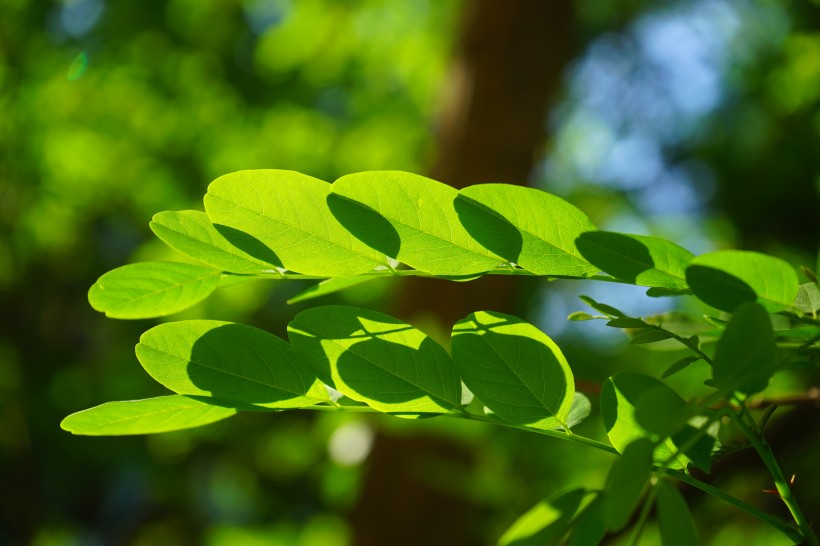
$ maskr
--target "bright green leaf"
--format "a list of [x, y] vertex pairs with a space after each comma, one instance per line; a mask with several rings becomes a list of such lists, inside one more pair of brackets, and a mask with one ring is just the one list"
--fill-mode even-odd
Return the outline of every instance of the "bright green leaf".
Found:
[[736, 392], [745, 395], [753, 394], [764, 389], [775, 370], [775, 343], [774, 334], [768, 314], [762, 306], [756, 303], [747, 303], [738, 307], [725, 329], [722, 337], [718, 341], [713, 362], [713, 378], [711, 385], [723, 392], [729, 393]]
[[574, 392], [572, 403], [566, 421], [566, 428], [571, 429], [586, 419], [591, 414], [591, 402], [585, 395], [579, 392]]
[[205, 197], [205, 207], [210, 219], [230, 243], [258, 259], [303, 274], [336, 277], [356, 276], [387, 264], [384, 255], [363, 244], [342, 227], [329, 210], [327, 200], [331, 186], [326, 182], [296, 172], [277, 170], [256, 170], [231, 173], [212, 182]]
[[192, 320], [164, 324], [154, 327], [143, 334], [136, 348], [137, 357], [148, 373], [159, 382], [178, 394], [208, 396], [253, 407], [274, 408], [295, 408], [313, 405], [328, 400], [327, 391], [310, 369], [301, 363], [288, 343], [277, 337], [264, 331], [244, 325], [210, 320]]
[[88, 298], [92, 307], [112, 318], [129, 319], [151, 318], [173, 314], [189, 307], [204, 299], [214, 291], [219, 283], [221, 272], [213, 269], [192, 264], [169, 262], [143, 262], [119, 267], [101, 276], [89, 291]]
[[680, 291], [688, 289], [684, 271], [694, 255], [685, 249], [669, 241], [655, 237], [607, 232], [590, 232], [582, 234], [575, 242], [583, 257], [600, 269], [617, 278], [638, 285]]
[[205, 213], [197, 211], [167, 211], [156, 214], [149, 225], [154, 233], [173, 249], [219, 270], [243, 274], [256, 274], [271, 273], [275, 265], [257, 259], [228, 242], [214, 227]]
[[366, 244], [384, 254], [418, 270], [437, 275], [469, 275], [494, 269], [506, 260], [475, 241], [462, 225], [453, 204], [459, 191], [442, 183], [414, 174], [395, 171], [357, 173], [345, 176], [336, 181], [332, 187], [333, 194], [329, 200], [330, 208], [341, 223]]
[[507, 531], [499, 538], [498, 546], [547, 546], [559, 544], [561, 537], [568, 531], [570, 523], [577, 512], [586, 494], [586, 489], [578, 488], [557, 495], [541, 502], [519, 517]]
[[704, 302], [718, 309], [728, 312], [732, 312], [743, 303], [757, 301], [769, 312], [776, 312], [792, 307], [798, 292], [799, 281], [796, 273], [792, 267], [784, 261], [767, 255], [749, 251], [723, 250], [702, 255], [693, 259], [686, 272], [686, 278], [694, 294]]
[[566, 360], [557, 345], [544, 333], [534, 326], [515, 317], [494, 312], [477, 312], [458, 322], [453, 328], [452, 349], [454, 363], [463, 381], [479, 400], [500, 418], [512, 423], [546, 429], [552, 429], [566, 426], [573, 399], [574, 387], [573, 375]]
[[597, 318], [603, 318], [601, 317], [596, 317], [585, 312], [574, 312], [567, 316], [567, 321], [582, 321], [593, 320]]
[[658, 522], [663, 546], [696, 546], [700, 544], [691, 514], [683, 497], [676, 487], [664, 480], [657, 484], [657, 500]]
[[[637, 439], [643, 438], [658, 439], [658, 435], [641, 425], [636, 417], [636, 408], [642, 395], [654, 389], [666, 390], [668, 397], [676, 397], [681, 405], [685, 402], [673, 390], [657, 379], [641, 374], [629, 372], [623, 372], [612, 376], [603, 383], [600, 398], [601, 413], [608, 436], [613, 446], [621, 452]], [[655, 462], [663, 462], [671, 458], [677, 450], [672, 441], [668, 438], [655, 448], [654, 457]], [[686, 457], [678, 455], [668, 466], [672, 468], [683, 468], [687, 463]]]
[[652, 468], [653, 444], [649, 439], [640, 438], [626, 446], [622, 455], [615, 460], [608, 476], [604, 492], [603, 503], [604, 518], [608, 530], [616, 532], [624, 528], [638, 504], [645, 486], [651, 474]]
[[76, 435], [89, 435], [94, 436], [148, 434], [166, 432], [203, 426], [230, 417], [236, 413], [236, 409], [217, 406], [183, 396], [172, 395], [140, 400], [110, 402], [69, 415], [61, 422], [61, 428]]
[[317, 298], [344, 290], [351, 287], [374, 280], [378, 277], [357, 276], [359, 277], [340, 277], [327, 279], [316, 284], [306, 289], [295, 296], [287, 300], [288, 305]]
[[461, 383], [445, 350], [422, 332], [405, 323], [377, 312], [345, 306], [325, 306], [306, 310], [298, 314], [288, 326], [289, 339], [302, 360], [312, 368], [322, 381], [352, 399], [363, 402], [380, 411], [395, 413], [442, 413], [458, 407], [462, 400]]
[[491, 252], [537, 275], [556, 275], [578, 277], [587, 277], [598, 272], [600, 268], [592, 265], [582, 257], [576, 246], [575, 239], [583, 233], [596, 230], [595, 226], [583, 212], [560, 198], [534, 188], [505, 184], [479, 184], [462, 189], [454, 204], [461, 223], [472, 236]]

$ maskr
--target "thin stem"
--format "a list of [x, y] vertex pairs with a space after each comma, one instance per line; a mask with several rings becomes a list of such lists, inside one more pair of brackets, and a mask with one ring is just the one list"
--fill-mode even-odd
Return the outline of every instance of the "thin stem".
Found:
[[803, 514], [794, 496], [790, 485], [776, 460], [769, 444], [759, 433], [755, 424], [753, 429], [746, 421], [752, 418], [741, 401], [741, 415], [733, 414], [734, 421], [746, 436], [771, 474], [777, 491], [781, 499], [786, 505], [799, 528], [804, 538], [810, 546], [820, 546], [816, 537], [812, 531], [809, 523]]

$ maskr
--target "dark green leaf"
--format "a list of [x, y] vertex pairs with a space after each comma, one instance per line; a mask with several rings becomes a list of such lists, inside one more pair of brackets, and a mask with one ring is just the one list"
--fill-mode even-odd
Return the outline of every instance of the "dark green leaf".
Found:
[[207, 396], [252, 407], [273, 408], [295, 408], [308, 406], [328, 400], [327, 391], [312, 372], [299, 362], [293, 349], [283, 340], [262, 330], [234, 323], [206, 320], [192, 320], [159, 325], [145, 332], [136, 348], [137, 357], [148, 373], [166, 387], [179, 394]]
[[359, 277], [340, 277], [327, 279], [316, 284], [301, 292], [295, 296], [287, 300], [287, 304], [292, 304], [313, 299], [341, 291], [351, 287], [371, 281], [378, 277], [357, 276]]
[[622, 318], [626, 318], [626, 314], [619, 310], [609, 305], [602, 303], [596, 301], [590, 297], [585, 295], [582, 295], [578, 297], [594, 309], [607, 315]]
[[616, 318], [611, 320], [606, 323], [607, 326], [619, 328], [639, 329], [651, 327], [646, 323], [640, 319], [628, 317], [622, 318]]
[[688, 416], [686, 403], [679, 395], [661, 381], [659, 384], [642, 391], [636, 399], [635, 410], [635, 419], [642, 427], [662, 437], [671, 435], [683, 426]]
[[617, 278], [637, 285], [661, 288], [675, 291], [688, 290], [685, 278], [685, 270], [694, 255], [681, 247], [669, 241], [654, 237], [607, 232], [589, 232], [582, 235], [575, 241], [583, 257], [602, 270]]
[[678, 360], [669, 367], [662, 375], [662, 379], [664, 379], [679, 372], [686, 368], [691, 364], [696, 361], [701, 357], [692, 355], [682, 358]]
[[290, 341], [302, 360], [314, 370], [321, 380], [350, 398], [361, 401], [380, 411], [395, 413], [443, 413], [460, 406], [462, 397], [461, 383], [445, 350], [422, 332], [403, 322], [377, 312], [345, 306], [326, 306], [305, 310], [298, 314], [288, 327]]
[[577, 277], [587, 277], [598, 272], [599, 268], [592, 265], [582, 257], [575, 244], [576, 238], [585, 232], [594, 231], [595, 227], [585, 214], [564, 200], [534, 188], [505, 184], [479, 184], [462, 189], [454, 204], [460, 221], [473, 238], [495, 254], [538, 275], [557, 275]]
[[143, 262], [120, 267], [102, 275], [89, 291], [88, 298], [92, 307], [112, 318], [129, 319], [151, 318], [168, 315], [181, 311], [203, 300], [215, 290], [219, 283], [221, 272], [213, 269], [192, 264], [169, 262]]
[[515, 317], [494, 312], [477, 312], [458, 322], [453, 328], [452, 351], [455, 366], [467, 387], [490, 409], [500, 418], [511, 423], [547, 429], [566, 427], [573, 399], [574, 385], [572, 373], [561, 351], [549, 337], [534, 326]]
[[616, 532], [624, 528], [628, 522], [640, 499], [645, 486], [651, 474], [652, 468], [653, 444], [649, 439], [641, 438], [627, 445], [622, 455], [616, 458], [608, 476], [604, 492], [603, 503], [604, 520], [609, 531]]
[[563, 493], [541, 502], [519, 517], [516, 521], [503, 535], [498, 542], [498, 546], [547, 546], [559, 544], [561, 537], [568, 531], [570, 523], [577, 512], [586, 493], [586, 489], [578, 488]]
[[736, 392], [746, 396], [764, 390], [775, 370], [775, 340], [769, 316], [763, 306], [756, 303], [747, 303], [738, 307], [725, 329], [723, 336], [718, 341], [713, 362], [713, 375], [712, 386], [726, 393]]
[[728, 250], [701, 255], [693, 259], [686, 272], [687, 281], [695, 295], [704, 302], [718, 309], [728, 312], [732, 312], [743, 303], [757, 301], [769, 312], [776, 312], [792, 307], [798, 291], [798, 278], [793, 268], [783, 260], [755, 252]]
[[700, 542], [688, 507], [680, 492], [671, 484], [664, 480], [657, 484], [657, 499], [658, 521], [663, 546], [698, 546]]
[[584, 510], [574, 525], [569, 539], [568, 546], [596, 546], [600, 544], [606, 534], [606, 525], [604, 511], [604, 500], [602, 495], [598, 495]]
[[630, 344], [644, 344], [657, 342], [673, 338], [673, 335], [663, 330], [654, 329], [652, 330], [638, 332], [630, 338]]
[[[680, 446], [685, 455], [690, 459], [692, 463], [704, 472], [710, 472], [712, 457], [712, 453], [717, 440], [717, 433], [719, 429], [719, 422], [713, 424], [708, 430], [702, 431], [689, 424], [685, 426], [673, 435], [672, 439], [675, 445]], [[704, 421], [704, 417], [695, 417], [690, 422]]]
[[98, 436], [109, 435], [128, 435], [160, 433], [203, 426], [230, 417], [236, 413], [236, 409], [217, 406], [183, 396], [172, 395], [140, 400], [110, 402], [69, 415], [61, 422], [61, 428], [74, 434]]

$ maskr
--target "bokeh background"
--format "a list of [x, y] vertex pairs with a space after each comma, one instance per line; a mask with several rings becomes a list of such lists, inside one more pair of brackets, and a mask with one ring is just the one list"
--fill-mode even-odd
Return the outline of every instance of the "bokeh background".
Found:
[[[93, 312], [85, 301], [88, 287], [106, 270], [141, 259], [181, 259], [153, 238], [147, 222], [159, 210], [199, 209], [207, 183], [226, 172], [258, 168], [294, 169], [329, 181], [353, 171], [395, 169], [424, 173], [455, 186], [491, 181], [534, 185], [571, 200], [602, 228], [667, 237], [696, 253], [727, 247], [767, 251], [797, 266], [817, 264], [820, 220], [820, 5], [817, 0], [504, 0], [167, 0], [0, 0], [0, 545], [64, 546], [198, 544], [217, 546], [491, 545], [515, 517], [542, 498], [569, 486], [602, 487], [611, 458], [581, 447], [478, 424], [310, 414], [245, 414], [201, 429], [149, 437], [83, 438], [59, 430], [65, 415], [100, 403], [164, 394], [138, 366], [132, 347], [153, 321], [113, 321]], [[628, 347], [624, 334], [590, 323], [566, 323], [567, 313], [585, 308], [576, 296], [582, 292], [637, 314], [663, 312], [692, 302], [646, 298], [640, 290], [566, 282], [519, 282], [485, 279], [457, 285], [429, 280], [370, 283], [325, 300], [375, 308], [400, 316], [440, 339], [457, 318], [479, 309], [497, 309], [528, 317], [556, 339], [569, 357], [581, 389], [594, 399], [600, 381], [615, 370], [640, 370], [657, 376], [681, 354]], [[787, 474], [797, 473], [797, 494], [810, 518], [820, 522], [818, 407], [801, 404], [778, 411], [768, 432]], [[206, 302], [171, 319], [204, 317], [247, 322], [283, 336], [286, 323], [301, 308], [284, 302], [307, 285], [264, 282], [223, 288]], [[787, 545], [784, 537], [722, 502], [686, 489], [705, 545]], [[786, 519], [778, 500], [760, 492], [771, 485], [753, 455], [743, 451], [718, 463], [708, 481]], [[806, 371], [779, 375], [767, 395], [803, 393], [819, 377]], [[696, 365], [673, 380], [680, 393], [696, 396], [707, 372]], [[581, 432], [600, 437], [603, 429], [595, 412]], [[642, 543], [658, 544], [651, 524]]]

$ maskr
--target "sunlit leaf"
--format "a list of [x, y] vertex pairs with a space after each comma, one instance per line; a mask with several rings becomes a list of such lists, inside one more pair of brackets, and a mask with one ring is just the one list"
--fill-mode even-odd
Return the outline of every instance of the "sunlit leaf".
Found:
[[582, 321], [593, 320], [597, 318], [602, 318], [600, 317], [596, 317], [585, 312], [574, 312], [567, 316], [567, 320], [572, 321]]
[[619, 279], [638, 285], [677, 291], [688, 289], [685, 274], [686, 267], [694, 256], [691, 252], [669, 241], [655, 237], [607, 232], [589, 232], [582, 235], [575, 241], [583, 257], [598, 268]]
[[321, 380], [350, 398], [363, 402], [380, 411], [396, 413], [442, 413], [458, 407], [462, 400], [461, 385], [449, 356], [443, 348], [422, 332], [401, 321], [377, 312], [345, 306], [325, 306], [306, 310], [298, 314], [288, 326], [289, 339], [302, 360], [311, 367]]
[[756, 303], [746, 303], [737, 308], [717, 344], [713, 364], [713, 378], [711, 385], [726, 393], [736, 392], [746, 395], [754, 394], [764, 389], [775, 370], [775, 343], [774, 334], [768, 314], [762, 306]]
[[166, 432], [203, 426], [230, 417], [236, 413], [236, 409], [217, 406], [183, 396], [172, 395], [140, 400], [110, 402], [69, 415], [61, 423], [61, 428], [76, 435], [90, 435], [94, 436], [148, 434]]
[[518, 318], [500, 313], [482, 311], [470, 315], [456, 324], [453, 329], [452, 346], [453, 359], [460, 376], [469, 389], [500, 418], [512, 423], [547, 429], [566, 426], [573, 399], [574, 387], [573, 375], [566, 360], [557, 345], [542, 331]]
[[387, 264], [384, 255], [361, 243], [339, 224], [328, 208], [327, 200], [331, 184], [296, 172], [277, 170], [239, 171], [225, 175], [212, 182], [205, 197], [205, 207], [210, 219], [231, 244], [258, 259], [302, 274], [339, 277], [354, 276]]
[[257, 274], [271, 271], [275, 265], [257, 259], [228, 242], [214, 227], [205, 213], [197, 211], [168, 211], [155, 214], [150, 224], [152, 231], [163, 241], [171, 247], [184, 254], [219, 270], [245, 274]]
[[566, 426], [569, 430], [585, 420], [591, 414], [591, 401], [583, 394], [578, 391], [574, 392], [572, 403], [566, 419]]
[[89, 291], [88, 298], [92, 307], [112, 318], [129, 319], [149, 318], [169, 315], [185, 309], [204, 299], [214, 291], [219, 283], [221, 272], [213, 269], [192, 264], [169, 262], [143, 262], [119, 267], [101, 276]]
[[638, 504], [645, 486], [649, 479], [652, 468], [653, 444], [649, 439], [640, 438], [626, 446], [622, 455], [615, 460], [608, 476], [604, 492], [603, 503], [604, 518], [608, 530], [616, 532], [625, 527]]
[[370, 247], [413, 268], [437, 275], [468, 275], [492, 270], [506, 260], [478, 243], [463, 227], [453, 204], [459, 191], [442, 183], [414, 174], [395, 171], [357, 173], [345, 176], [336, 181], [332, 187], [333, 194], [329, 200], [330, 207], [337, 219], [349, 230]]
[[705, 303], [723, 311], [732, 312], [743, 303], [757, 301], [769, 312], [776, 312], [792, 307], [798, 292], [799, 281], [796, 272], [787, 262], [771, 256], [749, 251], [725, 250], [702, 255], [693, 259], [686, 272], [686, 278], [694, 294]]
[[675, 487], [663, 479], [657, 485], [656, 497], [657, 501], [658, 523], [663, 546], [696, 546], [700, 544], [691, 514], [683, 497]]
[[351, 287], [371, 281], [376, 279], [376, 277], [359, 276], [357, 277], [339, 277], [327, 279], [316, 284], [304, 290], [295, 296], [287, 300], [288, 305], [317, 298], [344, 290]]
[[499, 540], [498, 546], [547, 546], [559, 544], [561, 537], [568, 531], [570, 523], [577, 512], [587, 492], [582, 488], [577, 488], [557, 495], [539, 503], [518, 518]]
[[[655, 389], [663, 390], [670, 398], [676, 398], [676, 405], [685, 403], [673, 390], [657, 379], [641, 374], [630, 372], [622, 372], [612, 376], [603, 383], [600, 398], [601, 413], [608, 436], [613, 446], [621, 452], [635, 440], [642, 438], [658, 439], [658, 435], [640, 424], [636, 416], [636, 407], [639, 403], [641, 396]], [[678, 451], [673, 442], [668, 438], [655, 448], [654, 461], [663, 462], [671, 458]], [[677, 455], [668, 466], [672, 468], [683, 468], [687, 461], [683, 455]]]
[[560, 198], [534, 188], [507, 184], [479, 184], [462, 189], [455, 201], [455, 208], [461, 223], [473, 238], [495, 254], [535, 274], [586, 277], [597, 273], [600, 268], [590, 264], [578, 251], [575, 241], [577, 237], [596, 228], [583, 212]]
[[310, 406], [328, 399], [327, 391], [310, 369], [301, 363], [288, 343], [273, 335], [253, 327], [226, 322], [207, 320], [192, 320], [164, 324], [154, 327], [143, 334], [136, 348], [137, 357], [148, 373], [159, 382], [178, 394], [211, 396], [222, 400], [264, 408], [293, 408]]

